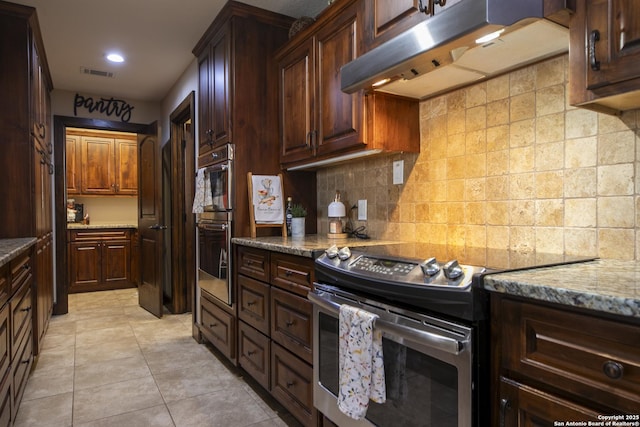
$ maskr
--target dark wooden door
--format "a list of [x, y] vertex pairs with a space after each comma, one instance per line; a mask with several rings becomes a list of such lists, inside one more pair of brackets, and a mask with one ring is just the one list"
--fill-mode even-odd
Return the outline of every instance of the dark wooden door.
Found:
[[157, 317], [161, 317], [163, 310], [163, 296], [164, 230], [161, 196], [161, 149], [157, 134], [157, 124], [153, 123], [147, 134], [138, 134], [139, 184], [139, 197], [138, 220], [140, 255], [139, 305]]

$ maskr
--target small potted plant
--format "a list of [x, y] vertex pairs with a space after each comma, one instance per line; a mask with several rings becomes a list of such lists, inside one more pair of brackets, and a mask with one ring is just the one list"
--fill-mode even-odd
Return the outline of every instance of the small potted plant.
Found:
[[292, 219], [291, 220], [291, 233], [292, 237], [303, 237], [305, 234], [305, 219], [307, 212], [305, 208], [300, 204], [293, 204], [291, 208]]

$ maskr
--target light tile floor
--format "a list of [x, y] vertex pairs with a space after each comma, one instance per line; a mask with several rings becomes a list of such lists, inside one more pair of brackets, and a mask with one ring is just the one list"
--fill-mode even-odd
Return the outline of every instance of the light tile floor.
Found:
[[164, 316], [159, 320], [138, 306], [136, 289], [122, 290], [69, 295], [69, 314], [52, 318], [43, 343], [43, 349], [30, 375], [16, 421], [15, 426], [115, 426], [146, 426], [153, 427], [176, 426], [272, 427], [298, 424], [258, 386], [252, 386], [242, 378], [241, 371], [222, 361], [205, 345], [198, 344], [192, 337], [191, 314]]

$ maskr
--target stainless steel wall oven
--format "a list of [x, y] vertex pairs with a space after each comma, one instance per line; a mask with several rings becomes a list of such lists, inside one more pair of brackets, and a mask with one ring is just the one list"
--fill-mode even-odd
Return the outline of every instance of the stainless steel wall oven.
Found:
[[212, 151], [212, 163], [204, 170], [205, 196], [204, 212], [198, 215], [197, 221], [199, 246], [198, 251], [198, 286], [228, 305], [232, 305], [232, 263], [231, 248], [232, 226], [234, 207], [233, 203], [235, 187], [234, 170], [234, 147], [231, 143]]

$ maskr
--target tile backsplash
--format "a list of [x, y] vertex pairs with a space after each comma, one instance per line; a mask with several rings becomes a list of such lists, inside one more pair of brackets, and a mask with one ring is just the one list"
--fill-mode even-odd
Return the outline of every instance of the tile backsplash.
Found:
[[[521, 252], [560, 253], [629, 260], [640, 259], [640, 235], [637, 224], [640, 219], [640, 180], [636, 172], [640, 163], [640, 110], [629, 111], [618, 117], [572, 107], [567, 104], [567, 56], [563, 55], [423, 102], [420, 106], [421, 150], [420, 154], [397, 154], [361, 160], [317, 171], [319, 234], [328, 232], [327, 206], [338, 189], [348, 210], [360, 199], [368, 200], [368, 221], [358, 221], [355, 208], [350, 215], [354, 227], [365, 226], [368, 234], [375, 238], [445, 244], [453, 246], [511, 249]], [[404, 159], [404, 184], [394, 186], [392, 179], [392, 162]]]

